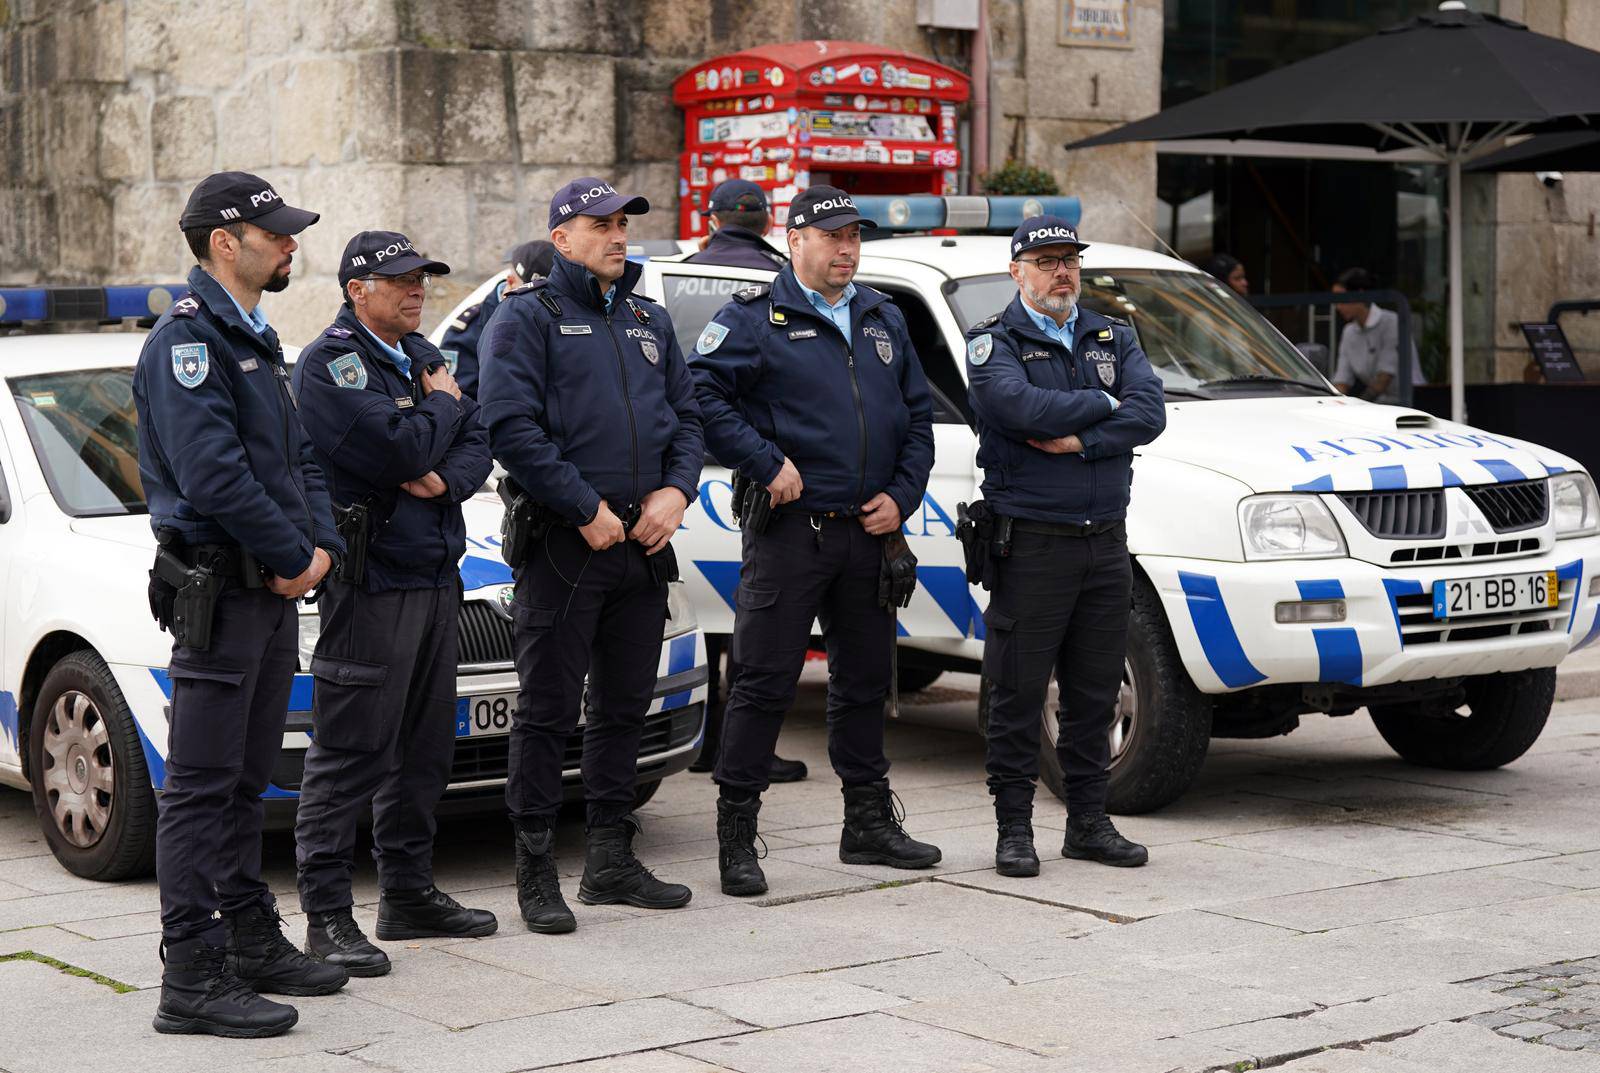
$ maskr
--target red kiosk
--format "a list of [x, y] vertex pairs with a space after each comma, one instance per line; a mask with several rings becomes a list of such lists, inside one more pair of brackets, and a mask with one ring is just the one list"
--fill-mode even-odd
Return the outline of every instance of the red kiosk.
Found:
[[674, 82], [673, 99], [686, 114], [685, 150], [680, 156], [680, 235], [692, 238], [706, 233], [703, 213], [715, 185], [731, 177], [752, 180], [767, 191], [779, 227], [785, 223], [788, 204], [799, 190], [814, 183], [830, 183], [856, 194], [958, 194], [957, 107], [968, 99], [970, 83], [964, 74], [910, 53], [862, 43], [835, 41], [805, 41], [763, 46], [710, 59], [686, 71]]

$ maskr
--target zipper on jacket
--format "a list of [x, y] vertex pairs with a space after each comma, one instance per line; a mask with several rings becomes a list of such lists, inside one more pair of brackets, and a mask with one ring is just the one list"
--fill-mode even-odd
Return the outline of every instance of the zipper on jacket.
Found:
[[632, 500], [626, 507], [631, 508], [640, 504], [638, 443], [635, 417], [626, 365], [626, 360], [621, 347], [615, 337], [611, 314], [607, 312], [602, 315], [607, 327], [607, 333], [613, 344], [617, 359], [629, 421], [632, 465]]
[[862, 504], [864, 498], [865, 478], [865, 470], [867, 462], [867, 431], [862, 397], [853, 356], [853, 346], [850, 340], [846, 340], [847, 348], [847, 361], [858, 422], [858, 441], [859, 445], [858, 464], [858, 493], [854, 504], [859, 508]]

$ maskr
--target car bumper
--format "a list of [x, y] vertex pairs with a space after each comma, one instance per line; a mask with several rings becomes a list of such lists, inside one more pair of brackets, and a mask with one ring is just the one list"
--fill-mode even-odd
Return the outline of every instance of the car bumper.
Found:
[[[1600, 636], [1600, 585], [1600, 536], [1560, 541], [1548, 552], [1535, 556], [1394, 569], [1349, 559], [1242, 563], [1143, 555], [1137, 561], [1157, 589], [1185, 665], [1200, 691], [1217, 694], [1266, 685], [1333, 683], [1365, 687], [1549, 667]], [[1554, 570], [1559, 578], [1559, 604], [1553, 610], [1450, 621], [1448, 630], [1432, 619], [1431, 594], [1435, 580], [1529, 573]], [[1324, 623], [1278, 623], [1277, 604], [1317, 598], [1342, 598], [1347, 611], [1344, 621]]]

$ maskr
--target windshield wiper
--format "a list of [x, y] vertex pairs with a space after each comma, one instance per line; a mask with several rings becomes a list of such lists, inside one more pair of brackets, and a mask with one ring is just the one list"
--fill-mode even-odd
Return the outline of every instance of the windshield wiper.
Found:
[[1166, 395], [1170, 395], [1188, 398], [1201, 399], [1209, 399], [1210, 396], [1194, 388], [1183, 387], [1179, 387], [1163, 384], [1163, 390]]
[[1232, 377], [1215, 379], [1203, 382], [1199, 387], [1206, 388], [1220, 386], [1262, 384], [1271, 383], [1289, 385], [1311, 389], [1324, 394], [1328, 393], [1328, 387], [1323, 384], [1298, 380], [1269, 374], [1256, 373]]

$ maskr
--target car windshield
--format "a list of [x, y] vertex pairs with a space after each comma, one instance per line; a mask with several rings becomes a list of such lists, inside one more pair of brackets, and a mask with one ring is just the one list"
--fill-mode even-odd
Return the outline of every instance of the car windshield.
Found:
[[63, 512], [76, 517], [145, 513], [147, 509], [138, 470], [137, 420], [132, 390], [131, 368], [83, 370], [13, 378], [8, 382], [54, 499]]
[[[1333, 393], [1317, 369], [1264, 318], [1214, 278], [1200, 273], [1156, 270], [1104, 271], [1083, 270], [1081, 300], [1083, 307], [1130, 322], [1168, 393], [1208, 398], [1255, 394]], [[961, 278], [948, 298], [964, 329], [1006, 307], [1018, 289], [1008, 274]]]

